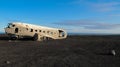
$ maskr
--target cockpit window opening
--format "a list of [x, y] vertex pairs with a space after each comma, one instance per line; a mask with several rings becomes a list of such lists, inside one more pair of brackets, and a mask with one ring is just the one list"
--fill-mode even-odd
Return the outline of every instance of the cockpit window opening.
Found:
[[12, 23], [8, 23], [8, 28], [12, 27]]
[[12, 27], [15, 27], [15, 25], [12, 25]]

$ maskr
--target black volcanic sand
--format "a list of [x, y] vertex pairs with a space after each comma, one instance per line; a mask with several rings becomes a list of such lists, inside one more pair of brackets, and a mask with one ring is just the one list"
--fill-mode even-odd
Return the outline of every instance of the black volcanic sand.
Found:
[[[24, 39], [13, 41], [15, 40], [9, 40], [7, 36], [5, 35], [0, 35], [0, 67], [120, 67], [120, 36], [68, 36], [68, 38], [67, 39], [59, 40], [52, 40], [40, 42], [29, 40], [31, 39]], [[111, 54], [111, 50], [115, 50], [116, 55], [115, 56]]]

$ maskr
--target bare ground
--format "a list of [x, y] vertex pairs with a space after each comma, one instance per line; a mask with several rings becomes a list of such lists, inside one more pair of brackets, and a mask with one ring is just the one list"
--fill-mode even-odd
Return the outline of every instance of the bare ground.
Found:
[[[52, 40], [40, 42], [33, 41], [29, 39], [16, 40], [16, 41], [11, 40], [10, 41], [6, 35], [0, 35], [0, 67], [120, 67], [120, 36], [68, 36], [68, 38], [63, 40]], [[115, 50], [116, 55], [115, 56], [111, 54], [111, 50]]]

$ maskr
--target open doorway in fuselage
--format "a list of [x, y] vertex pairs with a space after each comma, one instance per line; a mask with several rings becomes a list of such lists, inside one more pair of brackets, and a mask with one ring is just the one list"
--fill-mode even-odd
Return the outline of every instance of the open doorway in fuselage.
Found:
[[15, 28], [15, 33], [18, 33], [19, 29], [17, 28]]

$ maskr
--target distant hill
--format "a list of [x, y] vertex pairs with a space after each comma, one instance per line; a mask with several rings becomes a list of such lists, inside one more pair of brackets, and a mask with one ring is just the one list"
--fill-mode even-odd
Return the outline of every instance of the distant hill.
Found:
[[5, 34], [5, 32], [0, 32], [0, 34]]
[[110, 33], [112, 34], [108, 33], [68, 33], [68, 35], [120, 35], [120, 34], [114, 34]]

